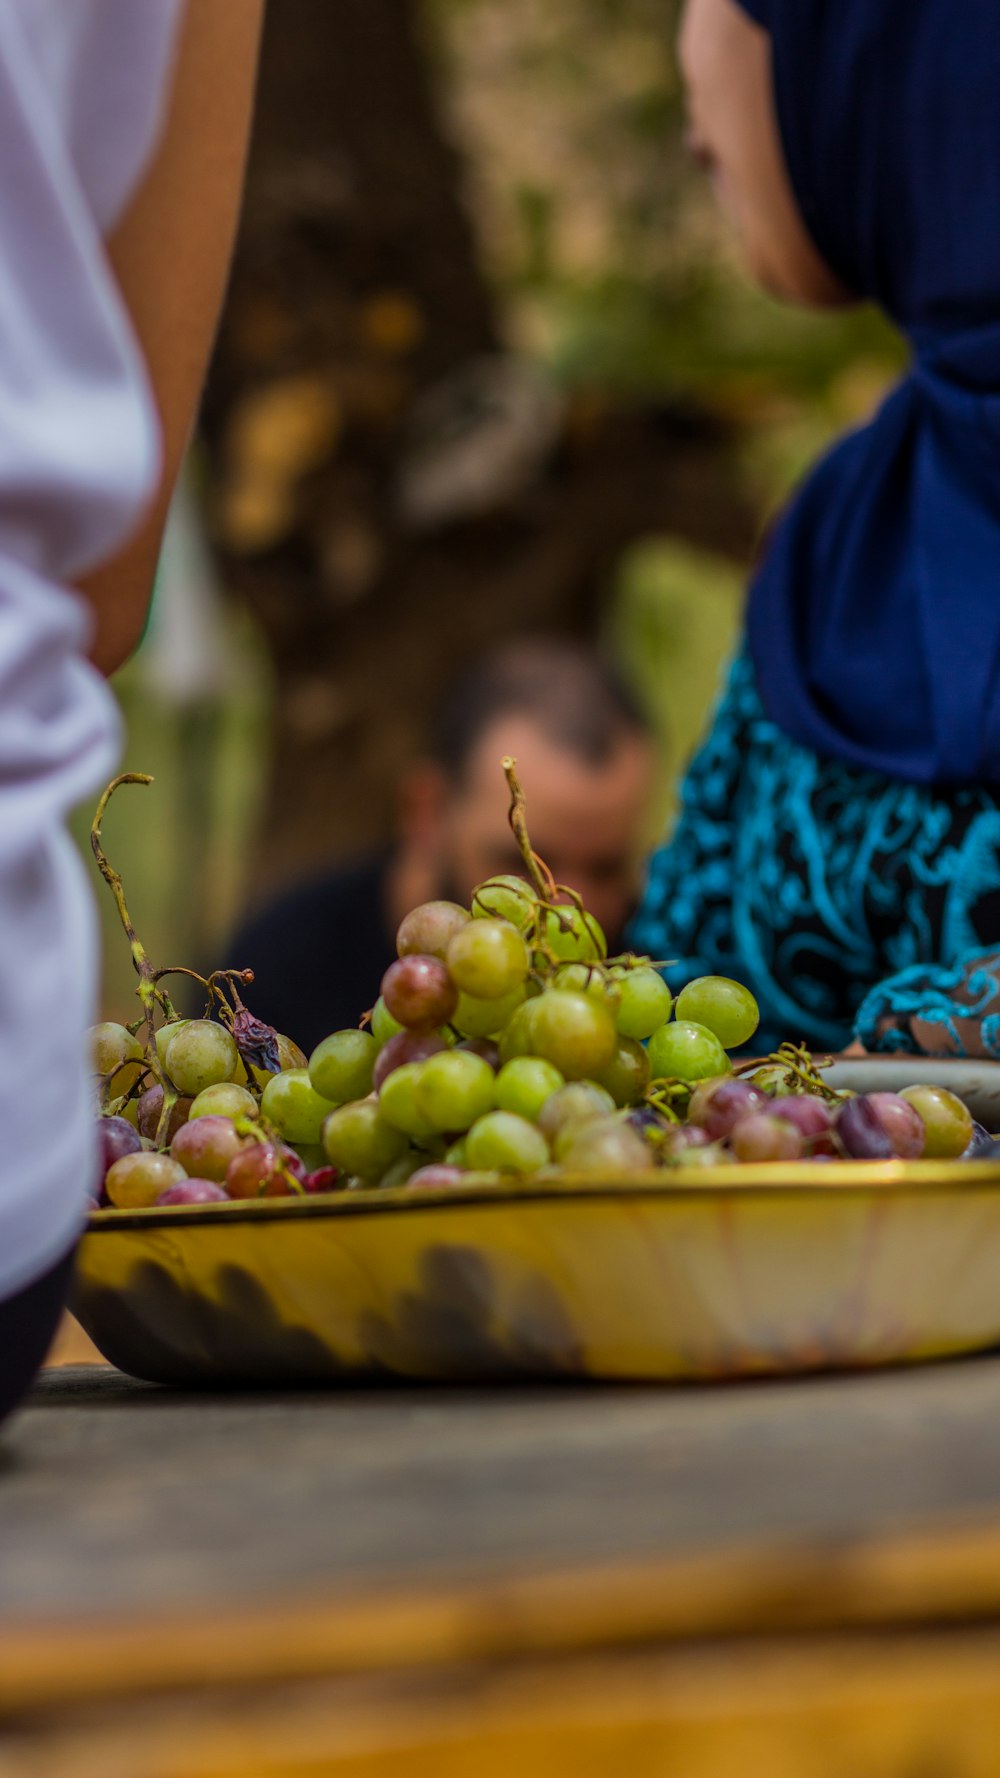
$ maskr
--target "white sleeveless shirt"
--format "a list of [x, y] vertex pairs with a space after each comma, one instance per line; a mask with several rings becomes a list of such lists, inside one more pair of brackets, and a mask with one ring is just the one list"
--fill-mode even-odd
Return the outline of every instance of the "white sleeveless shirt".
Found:
[[102, 245], [145, 171], [161, 124], [183, 0], [0, 0], [0, 1300], [36, 1278], [67, 1249], [81, 1223], [94, 1167], [94, 1115], [83, 1033], [93, 1017], [98, 947], [91, 885], [64, 829], [68, 810], [100, 789], [114, 771], [120, 745], [116, 707], [105, 682], [85, 661], [92, 626], [84, 602], [68, 589], [79, 575], [112, 556], [133, 531], [156, 484], [159, 464], [158, 426], [148, 378]]

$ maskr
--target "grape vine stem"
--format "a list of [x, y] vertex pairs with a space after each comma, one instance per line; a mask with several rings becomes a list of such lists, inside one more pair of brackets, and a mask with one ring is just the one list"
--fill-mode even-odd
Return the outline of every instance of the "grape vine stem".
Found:
[[139, 979], [137, 990], [147, 1030], [147, 1056], [149, 1068], [163, 1089], [164, 1096], [160, 1125], [164, 1132], [176, 1098], [176, 1091], [161, 1075], [157, 1062], [155, 1014], [159, 1006], [169, 1020], [176, 1017], [168, 996], [158, 985], [157, 973], [137, 934], [128, 909], [121, 876], [111, 864], [102, 846], [102, 823], [109, 802], [116, 790], [125, 784], [149, 785], [154, 781], [148, 774], [125, 773], [117, 776], [107, 787], [99, 800], [90, 832], [91, 846], [99, 871], [112, 892], [120, 920], [129, 942], [134, 967]]
[[532, 847], [527, 829], [526, 816], [526, 799], [516, 771], [516, 759], [506, 755], [501, 762], [510, 793], [509, 822], [523, 860], [529, 879], [543, 903], [551, 905], [556, 893], [556, 886], [551, 873]]

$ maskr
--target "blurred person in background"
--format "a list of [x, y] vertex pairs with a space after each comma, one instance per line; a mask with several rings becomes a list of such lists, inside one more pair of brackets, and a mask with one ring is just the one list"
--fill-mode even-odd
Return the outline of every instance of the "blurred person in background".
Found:
[[96, 1127], [85, 1032], [95, 1013], [97, 938], [91, 889], [64, 826], [71, 807], [97, 791], [113, 770], [121, 747], [117, 709], [103, 676], [122, 663], [142, 632], [166, 508], [192, 424], [225, 282], [242, 179], [262, 8], [259, 0], [0, 0], [0, 145], [5, 178], [0, 224], [0, 1131], [0, 1419], [18, 1401], [47, 1350], [68, 1290], [72, 1258], [96, 1167]]
[[532, 842], [560, 882], [577, 889], [616, 947], [635, 900], [637, 858], [653, 772], [653, 744], [643, 716], [616, 675], [594, 652], [570, 641], [523, 640], [510, 643], [466, 668], [442, 699], [426, 757], [412, 765], [401, 783], [394, 840], [388, 849], [293, 888], [246, 923], [229, 948], [232, 965], [255, 971], [251, 1002], [254, 1013], [310, 1051], [329, 1031], [354, 1025], [376, 998], [381, 977], [396, 955], [395, 931], [406, 912], [428, 899], [446, 898], [468, 905], [475, 886], [492, 875], [522, 872], [522, 861], [507, 820], [509, 795], [499, 763], [505, 754], [515, 755], [527, 798]]
[[744, 979], [762, 1005], [761, 1048], [800, 1037], [816, 1048], [839, 1048], [856, 1036], [867, 1049], [1000, 1054], [1000, 216], [1000, 14], [995, 1], [839, 0], [687, 0], [680, 40], [693, 150], [707, 168], [754, 274], [775, 295], [822, 307], [870, 298], [900, 327], [912, 346], [913, 366], [868, 425], [842, 441], [806, 481], [768, 537], [750, 592], [746, 638], [703, 746], [688, 771], [673, 837], [653, 859], [632, 940], [639, 949], [682, 958], [674, 982], [712, 971]]

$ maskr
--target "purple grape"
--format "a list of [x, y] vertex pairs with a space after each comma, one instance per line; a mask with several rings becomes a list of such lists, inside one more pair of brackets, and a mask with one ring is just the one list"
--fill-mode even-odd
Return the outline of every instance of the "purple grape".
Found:
[[855, 1159], [885, 1160], [894, 1158], [893, 1146], [876, 1109], [869, 1098], [862, 1096], [845, 1101], [836, 1118], [836, 1133], [847, 1154]]
[[380, 1090], [387, 1076], [398, 1068], [408, 1063], [421, 1062], [442, 1051], [447, 1047], [443, 1039], [434, 1033], [403, 1031], [388, 1040], [377, 1055], [374, 1066], [373, 1085], [376, 1091]]
[[747, 1081], [734, 1078], [725, 1078], [705, 1083], [694, 1091], [689, 1112], [690, 1122], [706, 1131], [710, 1142], [729, 1137], [741, 1121], [751, 1115], [764, 1113], [771, 1108], [766, 1096]]
[[878, 1092], [869, 1096], [869, 1101], [879, 1119], [897, 1158], [906, 1159], [917, 1159], [924, 1153], [926, 1138], [926, 1129], [917, 1109], [904, 1098], [889, 1092]]
[[641, 1134], [651, 1131], [668, 1132], [678, 1127], [651, 1106], [641, 1105], [632, 1108], [627, 1112], [625, 1121]]
[[157, 1206], [181, 1205], [194, 1205], [227, 1200], [227, 1194], [218, 1183], [202, 1178], [190, 1177], [184, 1181], [167, 1188], [156, 1200]]
[[829, 1106], [817, 1097], [806, 1094], [785, 1096], [773, 1102], [773, 1115], [791, 1124], [807, 1139], [817, 1138], [827, 1133], [832, 1127], [833, 1119]]
[[127, 1119], [117, 1116], [102, 1116], [98, 1122], [99, 1148], [99, 1169], [102, 1180], [110, 1166], [124, 1155], [140, 1151], [142, 1144], [138, 1131]]

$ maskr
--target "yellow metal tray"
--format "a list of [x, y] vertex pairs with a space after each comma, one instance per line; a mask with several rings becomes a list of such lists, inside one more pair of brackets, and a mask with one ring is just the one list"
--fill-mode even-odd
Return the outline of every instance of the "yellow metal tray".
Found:
[[[718, 1168], [681, 1179], [676, 1175], [475, 1185], [437, 1192], [397, 1191], [95, 1214], [81, 1246], [75, 1312], [106, 1358], [133, 1375], [174, 1384], [345, 1383], [378, 1377], [460, 1382], [515, 1377], [694, 1380], [908, 1363], [1000, 1346], [1000, 1170], [995, 1163], [886, 1162]], [[933, 1068], [993, 1124], [1000, 1101], [1000, 1066]], [[839, 1071], [840, 1082], [865, 1087], [919, 1078], [920, 1065], [864, 1063]]]

